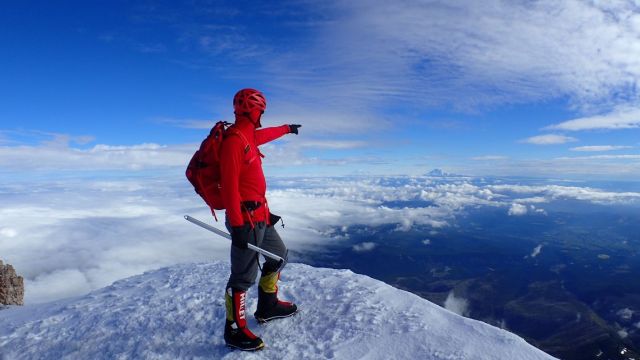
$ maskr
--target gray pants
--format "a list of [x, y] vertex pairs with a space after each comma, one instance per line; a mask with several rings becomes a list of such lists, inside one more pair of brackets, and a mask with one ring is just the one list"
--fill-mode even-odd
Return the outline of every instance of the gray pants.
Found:
[[[237, 289], [246, 291], [255, 283], [258, 271], [259, 254], [249, 249], [242, 249], [235, 246], [231, 246], [230, 256], [231, 260], [231, 274], [228, 281], [227, 286]], [[265, 222], [254, 223], [255, 227], [251, 234], [250, 243], [262, 248], [279, 256], [286, 260], [287, 249], [279, 235], [273, 226], [266, 226]], [[265, 258], [265, 262], [262, 269], [267, 272], [271, 272], [277, 270], [278, 262], [269, 258]], [[229, 231], [232, 231], [228, 222], [226, 226]]]

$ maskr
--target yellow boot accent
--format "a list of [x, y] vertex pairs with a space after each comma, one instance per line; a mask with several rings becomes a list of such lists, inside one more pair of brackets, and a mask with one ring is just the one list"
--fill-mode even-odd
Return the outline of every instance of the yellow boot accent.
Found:
[[232, 298], [230, 293], [232, 288], [228, 288], [225, 292], [225, 299], [226, 315], [226, 319], [229, 321], [234, 321], [233, 314], [233, 305]]
[[266, 293], [276, 293], [278, 288], [277, 287], [277, 281], [278, 283], [280, 273], [278, 272], [271, 272], [273, 273], [263, 274], [261, 277], [259, 283], [259, 287]]

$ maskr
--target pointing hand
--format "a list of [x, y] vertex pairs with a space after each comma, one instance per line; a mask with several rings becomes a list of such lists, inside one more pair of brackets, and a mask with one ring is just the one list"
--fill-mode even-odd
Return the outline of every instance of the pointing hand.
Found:
[[289, 132], [298, 135], [298, 129], [303, 125], [295, 124], [290, 124], [289, 127]]

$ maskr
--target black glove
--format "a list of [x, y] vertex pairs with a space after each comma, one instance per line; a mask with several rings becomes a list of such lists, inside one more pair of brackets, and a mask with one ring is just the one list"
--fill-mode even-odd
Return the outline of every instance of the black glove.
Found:
[[299, 128], [303, 125], [295, 124], [290, 124], [289, 127], [289, 133], [293, 133], [297, 135], [298, 135], [298, 128]]
[[248, 249], [248, 245], [253, 232], [249, 223], [242, 226], [232, 227], [231, 235], [232, 239], [232, 245], [237, 247], [241, 249]]

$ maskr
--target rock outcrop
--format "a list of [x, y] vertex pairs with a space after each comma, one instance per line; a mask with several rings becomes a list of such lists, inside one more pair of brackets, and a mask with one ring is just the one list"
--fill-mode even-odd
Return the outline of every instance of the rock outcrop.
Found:
[[0, 259], [0, 305], [23, 305], [24, 297], [24, 281], [22, 277], [17, 275], [13, 266], [7, 264], [6, 266]]

